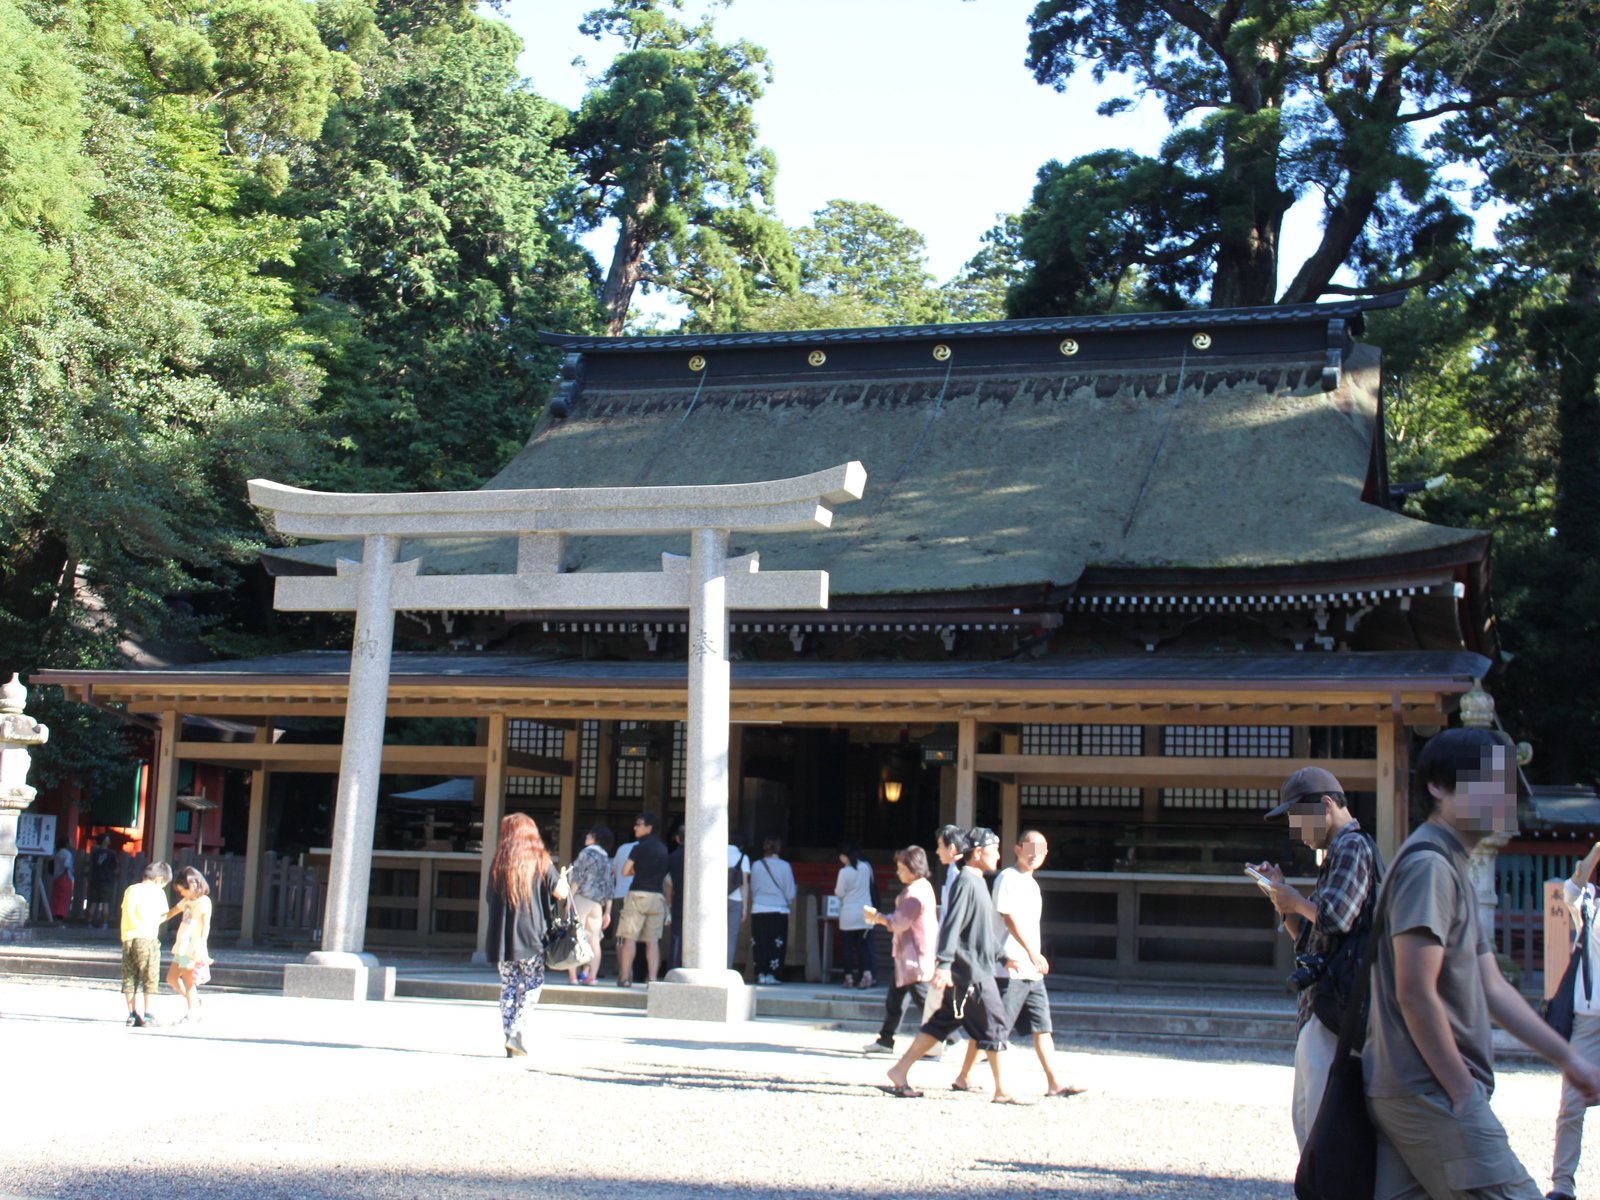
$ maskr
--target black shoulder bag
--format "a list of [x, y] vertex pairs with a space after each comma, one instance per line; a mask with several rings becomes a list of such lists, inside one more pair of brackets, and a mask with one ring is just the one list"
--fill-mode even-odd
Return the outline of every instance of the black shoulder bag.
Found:
[[1541, 1004], [1540, 1013], [1546, 1024], [1567, 1040], [1571, 1039], [1574, 1016], [1574, 996], [1577, 973], [1581, 965], [1586, 999], [1593, 999], [1592, 967], [1590, 962], [1588, 928], [1592, 915], [1592, 901], [1586, 886], [1580, 897], [1580, 921], [1575, 951], [1571, 956], [1556, 991]]
[[[1377, 1132], [1367, 1111], [1361, 1050], [1365, 1041], [1370, 995], [1371, 970], [1388, 924], [1387, 887], [1379, 895], [1370, 938], [1346, 1006], [1339, 1039], [1318, 1113], [1303, 1149], [1295, 1177], [1295, 1194], [1298, 1200], [1371, 1200], [1375, 1189]], [[1391, 880], [1401, 860], [1415, 852], [1426, 851], [1444, 855], [1444, 850], [1430, 842], [1419, 842], [1399, 855], [1387, 874]]]
[[[1341, 1030], [1349, 999], [1355, 990], [1357, 973], [1370, 941], [1380, 878], [1379, 862], [1375, 844], [1363, 833], [1358, 833], [1372, 857], [1370, 874], [1372, 893], [1360, 911], [1354, 925], [1328, 954], [1323, 976], [1314, 986], [1311, 1011], [1330, 1031], [1337, 1033]], [[1315, 922], [1308, 922], [1305, 927], [1308, 935]]]

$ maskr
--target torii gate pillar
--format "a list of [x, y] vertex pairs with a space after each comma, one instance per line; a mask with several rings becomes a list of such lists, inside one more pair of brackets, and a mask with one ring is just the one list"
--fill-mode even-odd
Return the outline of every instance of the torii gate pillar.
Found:
[[[285, 969], [285, 994], [348, 999], [383, 999], [393, 995], [393, 974], [363, 949], [395, 611], [688, 608], [690, 619], [686, 761], [685, 965], [649, 989], [648, 1012], [654, 1016], [728, 1021], [752, 1017], [755, 997], [738, 974], [727, 969], [726, 882], [730, 668], [727, 643], [728, 611], [826, 609], [829, 577], [822, 571], [760, 572], [757, 554], [728, 559], [730, 533], [813, 530], [831, 526], [833, 505], [861, 498], [867, 477], [859, 461], [811, 475], [739, 485], [348, 495], [311, 492], [254, 479], [250, 496], [285, 535], [365, 540], [361, 564], [341, 562], [335, 577], [287, 577], [277, 580], [275, 606], [288, 611], [355, 611], [356, 617], [322, 949]], [[661, 571], [575, 575], [563, 573], [564, 538], [568, 535], [688, 535], [689, 559], [664, 555]], [[497, 576], [425, 576], [417, 560], [398, 562], [401, 539], [506, 536], [518, 537], [517, 571]]]

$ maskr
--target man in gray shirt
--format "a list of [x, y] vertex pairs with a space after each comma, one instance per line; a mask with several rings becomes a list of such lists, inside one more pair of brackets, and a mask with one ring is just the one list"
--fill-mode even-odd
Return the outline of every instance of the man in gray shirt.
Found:
[[1487, 933], [1478, 926], [1476, 893], [1465, 873], [1468, 854], [1487, 834], [1514, 831], [1516, 818], [1515, 766], [1510, 749], [1494, 734], [1480, 729], [1450, 729], [1431, 739], [1417, 759], [1414, 797], [1427, 808], [1427, 819], [1400, 848], [1380, 900], [1380, 919], [1387, 919], [1372, 971], [1369, 1028], [1363, 1058], [1368, 1101], [1379, 1132], [1375, 1200], [1460, 1197], [1476, 1200], [1539, 1200], [1540, 1192], [1509, 1146], [1504, 1130], [1488, 1105], [1494, 1082], [1490, 1018], [1558, 1067], [1590, 1104], [1600, 1101], [1600, 1071], [1548, 1028], [1500, 973]]

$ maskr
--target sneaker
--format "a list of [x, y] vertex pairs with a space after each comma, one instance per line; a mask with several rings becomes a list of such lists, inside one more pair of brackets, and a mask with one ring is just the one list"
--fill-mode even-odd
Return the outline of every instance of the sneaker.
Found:
[[894, 1055], [894, 1045], [887, 1045], [879, 1041], [875, 1040], [864, 1046], [864, 1053], [871, 1055]]
[[856, 985], [856, 978], [853, 973], [847, 973], [843, 974], [842, 986], [847, 989], [853, 989]]
[[146, 1012], [141, 1019], [142, 1025], [146, 1027], [154, 1027], [162, 1024], [152, 1015]]
[[865, 972], [862, 976], [859, 983], [859, 988], [864, 990], [872, 988], [874, 984], [874, 978], [871, 972]]
[[757, 980], [757, 984], [768, 985], [777, 983], [775, 977], [769, 974], [758, 974]]
[[129, 1027], [141, 1027], [144, 1023], [140, 1017], [136, 1012], [129, 1011], [125, 1024]]

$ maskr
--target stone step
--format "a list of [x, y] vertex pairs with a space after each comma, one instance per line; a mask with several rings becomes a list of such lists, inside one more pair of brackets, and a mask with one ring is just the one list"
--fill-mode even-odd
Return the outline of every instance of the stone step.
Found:
[[[8, 955], [0, 960], [0, 979], [7, 976], [48, 977], [101, 981], [121, 981], [121, 959], [81, 956], [34, 955]], [[216, 962], [212, 968], [211, 987], [243, 991], [281, 991], [283, 983], [282, 965], [265, 964], [237, 965]], [[170, 958], [163, 965], [170, 965]]]

